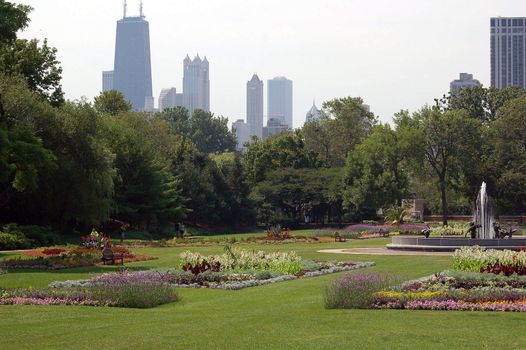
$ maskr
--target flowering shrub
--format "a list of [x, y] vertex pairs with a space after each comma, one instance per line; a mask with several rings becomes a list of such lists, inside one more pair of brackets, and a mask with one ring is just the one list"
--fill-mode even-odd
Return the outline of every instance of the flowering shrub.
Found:
[[92, 285], [90, 288], [90, 294], [96, 301], [113, 300], [114, 306], [138, 308], [150, 308], [155, 306], [172, 302], [179, 299], [174, 287], [170, 285], [171, 278], [169, 274], [158, 272], [132, 272], [124, 271], [122, 272], [114, 273], [93, 277], [90, 281]]
[[105, 235], [101, 232], [97, 232], [94, 228], [91, 233], [89, 235], [81, 237], [81, 245], [87, 248], [103, 249], [106, 247], [110, 247], [111, 245], [110, 237]]
[[287, 274], [296, 274], [301, 272], [301, 258], [294, 252], [280, 252], [266, 253], [262, 251], [248, 251], [237, 247], [231, 248], [227, 245], [225, 254], [218, 256], [203, 256], [198, 253], [186, 251], [180, 254], [180, 259], [179, 268], [191, 271], [196, 274], [207, 270], [216, 271], [226, 271], [241, 270], [258, 271], [265, 270], [279, 272]]
[[464, 247], [455, 251], [454, 256], [453, 269], [464, 271], [485, 272], [489, 272], [497, 274], [502, 273], [508, 276], [514, 273], [521, 275], [526, 275], [526, 251], [520, 251], [486, 249], [478, 247]]
[[348, 273], [341, 279], [336, 279], [325, 288], [325, 308], [368, 308], [372, 306], [375, 300], [375, 293], [380, 291], [396, 283], [399, 279], [395, 276], [384, 273], [372, 272], [366, 272], [362, 273], [356, 273], [352, 274]]
[[185, 271], [189, 271], [196, 275], [203, 272], [208, 271], [212, 271], [216, 272], [221, 271], [221, 264], [214, 256], [210, 256], [206, 257], [198, 253], [193, 253], [189, 251], [186, 251], [180, 254], [181, 259], [180, 268]]

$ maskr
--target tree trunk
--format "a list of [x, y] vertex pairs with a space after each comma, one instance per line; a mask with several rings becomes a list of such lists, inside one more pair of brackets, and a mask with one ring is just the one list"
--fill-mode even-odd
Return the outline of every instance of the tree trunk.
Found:
[[441, 197], [442, 207], [443, 225], [447, 225], [448, 223], [447, 201], [446, 194], [446, 185], [445, 180], [441, 180], [440, 183]]

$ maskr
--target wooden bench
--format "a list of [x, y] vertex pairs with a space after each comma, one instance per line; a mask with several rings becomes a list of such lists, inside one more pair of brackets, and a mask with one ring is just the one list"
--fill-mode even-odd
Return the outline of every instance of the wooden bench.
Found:
[[110, 248], [106, 248], [104, 249], [103, 250], [102, 261], [105, 266], [107, 262], [111, 262], [113, 265], [117, 262], [115, 261], [120, 259], [120, 264], [123, 265], [124, 263], [124, 254], [122, 253], [114, 253]]
[[346, 241], [345, 237], [341, 235], [337, 232], [335, 232], [334, 235], [335, 242], [344, 242]]

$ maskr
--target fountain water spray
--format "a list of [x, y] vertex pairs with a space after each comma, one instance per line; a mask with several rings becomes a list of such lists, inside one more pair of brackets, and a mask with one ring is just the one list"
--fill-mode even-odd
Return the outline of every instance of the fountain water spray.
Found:
[[474, 223], [481, 226], [477, 230], [477, 239], [491, 239], [495, 238], [495, 233], [493, 229], [493, 218], [492, 211], [490, 205], [490, 201], [486, 191], [486, 183], [483, 181], [477, 198], [476, 205], [476, 209], [474, 215]]

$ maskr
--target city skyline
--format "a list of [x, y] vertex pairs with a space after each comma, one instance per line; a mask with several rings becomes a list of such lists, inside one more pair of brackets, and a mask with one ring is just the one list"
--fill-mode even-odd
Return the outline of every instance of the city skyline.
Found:
[[[319, 103], [337, 97], [360, 96], [383, 121], [391, 121], [392, 115], [401, 109], [415, 110], [448, 91], [449, 83], [461, 72], [470, 72], [485, 86], [490, 86], [490, 44], [489, 25], [491, 17], [519, 16], [526, 14], [526, 4], [519, 1], [429, 1], [424, 3], [416, 1], [374, 1], [366, 3], [355, 1], [293, 1], [285, 3], [274, 1], [247, 3], [228, 0], [220, 3], [210, 1], [177, 3], [144, 1], [144, 12], [150, 25], [153, 89], [153, 96], [159, 96], [160, 90], [174, 85], [180, 90], [183, 73], [180, 64], [187, 52], [205, 53], [213, 63], [211, 75], [211, 109], [215, 114], [228, 116], [231, 122], [245, 116], [244, 81], [256, 70], [261, 77], [284, 75], [294, 81], [294, 126], [301, 126], [314, 97]], [[49, 38], [49, 44], [56, 47], [63, 69], [63, 84], [67, 99], [77, 99], [84, 96], [91, 100], [101, 91], [101, 72], [112, 68], [112, 54], [115, 43], [115, 21], [122, 16], [122, 1], [71, 2], [63, 0], [49, 0], [44, 4], [35, 0], [22, 1], [34, 7], [32, 21], [21, 37]], [[128, 1], [130, 16], [137, 13], [138, 1]], [[62, 17], [55, 17], [56, 8], [61, 8]], [[97, 27], [92, 26], [93, 18], [97, 18]], [[291, 10], [296, 14], [292, 19], [288, 14]]]

